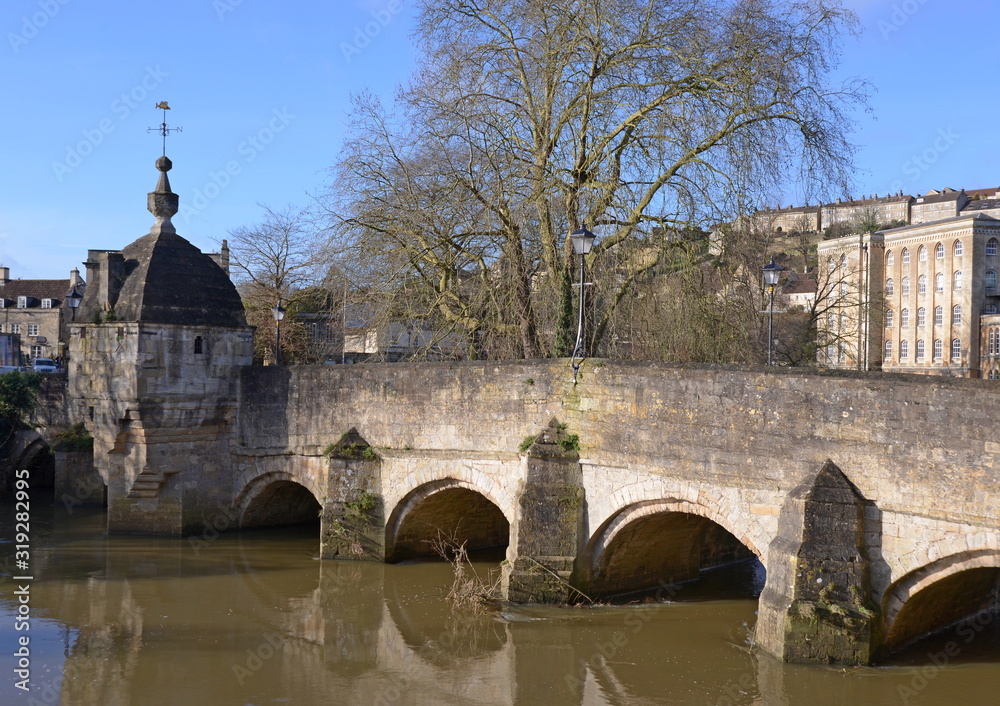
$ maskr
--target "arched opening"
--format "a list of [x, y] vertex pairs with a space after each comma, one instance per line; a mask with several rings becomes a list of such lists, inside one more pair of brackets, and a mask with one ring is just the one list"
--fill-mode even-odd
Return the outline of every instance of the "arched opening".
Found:
[[882, 654], [888, 655], [925, 638], [933, 640], [935, 636], [953, 632], [963, 642], [978, 635], [986, 629], [993, 634], [1000, 634], [1000, 567], [981, 566], [955, 572], [918, 590], [903, 603], [888, 628]]
[[501, 558], [509, 543], [510, 525], [500, 508], [479, 492], [463, 487], [448, 487], [426, 495], [419, 489], [402, 502], [387, 526], [387, 561], [394, 562], [422, 558], [441, 558], [440, 541], [444, 540], [447, 545], [464, 546], [471, 558], [484, 559]]
[[594, 560], [588, 588], [589, 595], [610, 598], [632, 599], [642, 594], [653, 594], [659, 600], [707, 599], [758, 597], [763, 588], [764, 568], [755, 553], [719, 524], [705, 517], [684, 512], [664, 511], [643, 515], [614, 530], [610, 537], [607, 528], [603, 533], [606, 544]]
[[47, 443], [40, 438], [32, 442], [24, 452], [16, 465], [18, 470], [27, 469], [31, 487], [33, 491], [53, 492], [55, 476], [55, 461], [53, 452]]
[[276, 480], [263, 488], [248, 502], [242, 515], [241, 524], [242, 528], [314, 524], [319, 525], [320, 504], [308, 489], [294, 481]]

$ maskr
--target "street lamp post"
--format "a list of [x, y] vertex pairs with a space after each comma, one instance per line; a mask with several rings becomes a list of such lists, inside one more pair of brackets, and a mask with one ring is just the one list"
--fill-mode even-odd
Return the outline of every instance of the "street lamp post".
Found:
[[770, 367], [773, 363], [773, 315], [774, 293], [775, 288], [780, 278], [780, 273], [784, 268], [776, 264], [772, 256], [769, 264], [762, 268], [765, 283], [768, 287], [769, 291], [768, 326], [768, 354], [767, 363]]
[[584, 344], [584, 321], [585, 273], [585, 257], [591, 250], [597, 235], [589, 231], [585, 226], [573, 232], [569, 236], [575, 253], [580, 256], [580, 283], [578, 333], [571, 361], [574, 386], [577, 382], [578, 375], [583, 359], [586, 355]]
[[72, 313], [72, 321], [75, 322], [75, 316], [77, 308], [79, 307], [82, 299], [82, 295], [78, 293], [77, 288], [74, 286], [72, 290], [66, 295], [66, 302]]
[[279, 304], [272, 308], [272, 312], [276, 327], [275, 354], [275, 365], [280, 365], [280, 324], [284, 317], [286, 310]]

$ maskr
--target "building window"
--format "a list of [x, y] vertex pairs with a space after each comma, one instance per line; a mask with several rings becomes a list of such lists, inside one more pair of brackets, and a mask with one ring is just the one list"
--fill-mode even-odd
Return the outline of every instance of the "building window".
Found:
[[927, 249], [923, 246], [921, 246], [918, 251], [918, 261], [923, 262], [927, 260]]
[[951, 355], [952, 361], [957, 362], [961, 360], [961, 340], [957, 338], [952, 340], [951, 345]]
[[905, 296], [910, 293], [910, 282], [908, 277], [903, 277], [901, 284], [901, 294]]
[[30, 356], [32, 360], [37, 359], [43, 355], [42, 345], [30, 345]]
[[908, 341], [904, 340], [900, 344], [900, 359], [908, 359]]
[[27, 329], [27, 335], [30, 336], [35, 337], [39, 335], [39, 326], [36, 324], [28, 324]]
[[945, 278], [944, 273], [938, 273], [935, 277], [935, 288], [937, 292], [944, 292], [944, 282]]
[[27, 308], [27, 296], [19, 296], [17, 302], [17, 308]]
[[890, 267], [894, 266], [894, 255], [892, 251], [888, 251], [886, 255], [886, 267]]
[[988, 256], [993, 255], [993, 256], [997, 255], [998, 251], [998, 245], [1000, 245], [1000, 241], [995, 238], [991, 238], [986, 245], [985, 254]]
[[916, 341], [916, 361], [923, 361], [925, 358], [925, 345], [923, 339]]
[[902, 252], [902, 264], [910, 264], [910, 253], [908, 249], [904, 248]]
[[909, 325], [909, 308], [904, 308], [901, 312], [900, 319], [900, 324], [902, 328]]
[[0, 333], [4, 333], [2, 332], [4, 331], [3, 324], [0, 324]]
[[927, 279], [926, 275], [920, 275], [918, 279], [918, 294], [925, 294], [927, 290]]
[[962, 272], [957, 270], [954, 274], [954, 290], [962, 290]]
[[892, 357], [892, 341], [888, 339], [885, 343], [885, 347], [884, 358], [889, 361]]
[[890, 329], [893, 325], [893, 319], [894, 313], [892, 309], [888, 309], [885, 314], [885, 327]]
[[962, 318], [962, 305], [955, 305], [953, 308], [952, 324], [961, 324]]
[[10, 332], [14, 334], [19, 334], [20, 332], [20, 324], [18, 323], [12, 323], [10, 326]]
[[943, 243], [938, 243], [935, 248], [936, 254], [936, 259], [944, 259], [945, 253], [945, 249]]
[[197, 336], [194, 341], [194, 354], [203, 354], [203, 340], [201, 336]]
[[993, 315], [997, 313], [997, 307], [994, 305], [987, 305], [984, 309], [984, 314]]
[[955, 241], [954, 246], [954, 256], [961, 256], [963, 253], [963, 245], [961, 241]]
[[941, 339], [935, 339], [933, 343], [933, 361], [941, 361], [943, 354], [943, 344]]
[[41, 300], [41, 308], [46, 309], [51, 309], [52, 307], [52, 299], [48, 298]]
[[917, 326], [922, 326], [926, 325], [926, 310], [923, 306], [917, 309]]
[[996, 270], [990, 270], [986, 272], [985, 279], [985, 285], [987, 289], [997, 289], [998, 275]]
[[894, 292], [894, 286], [893, 279], [890, 278], [886, 280], [885, 287], [885, 292], [886, 296], [892, 296]]
[[936, 306], [934, 312], [934, 325], [943, 325], [943, 306]]

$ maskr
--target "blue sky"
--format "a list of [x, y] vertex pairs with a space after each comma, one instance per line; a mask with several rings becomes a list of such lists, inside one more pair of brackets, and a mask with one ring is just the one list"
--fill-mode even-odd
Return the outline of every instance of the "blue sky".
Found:
[[[154, 219], [145, 209], [146, 194], [155, 187], [162, 138], [146, 130], [162, 122], [155, 103], [169, 100], [168, 124], [184, 129], [167, 139], [171, 185], [180, 196], [182, 212], [173, 219], [179, 233], [205, 251], [215, 250], [229, 230], [261, 220], [259, 204], [304, 206], [329, 183], [326, 171], [336, 159], [353, 93], [368, 89], [388, 100], [413, 69], [412, 0], [283, 0], [177, 0], [167, 3], [106, 0], [5, 0], [0, 16], [0, 137], [4, 159], [0, 171], [0, 262], [21, 278], [63, 278], [85, 258], [87, 249], [119, 249], [147, 232]], [[845, 40], [841, 76], [864, 76], [872, 83], [871, 114], [857, 113], [857, 195], [903, 190], [914, 194], [945, 186], [975, 188], [1000, 186], [1000, 168], [995, 165], [998, 101], [991, 79], [997, 68], [992, 28], [1000, 26], [1000, 4], [986, 0], [844, 0], [858, 14], [864, 31], [858, 39]], [[782, 201], [798, 202], [793, 192]]]

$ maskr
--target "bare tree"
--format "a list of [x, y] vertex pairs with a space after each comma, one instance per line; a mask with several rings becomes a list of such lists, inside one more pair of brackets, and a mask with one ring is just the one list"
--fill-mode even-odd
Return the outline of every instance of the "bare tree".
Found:
[[281, 324], [281, 340], [282, 358], [286, 361], [309, 361], [312, 357], [308, 333], [295, 316], [297, 295], [318, 282], [323, 269], [329, 263], [329, 253], [322, 236], [313, 228], [307, 212], [288, 207], [279, 211], [263, 205], [264, 218], [259, 224], [236, 228], [228, 233], [234, 281], [244, 302], [248, 323], [258, 328], [255, 338], [255, 360], [262, 361], [273, 360], [276, 330], [271, 308], [280, 305], [288, 309], [286, 318]]
[[[585, 224], [602, 236], [588, 260], [592, 271], [616, 272], [615, 278], [596, 280], [589, 350], [603, 340], [620, 304], [671, 249], [659, 241], [699, 225], [753, 209], [781, 182], [797, 177], [808, 191], [846, 183], [852, 147], [846, 142], [845, 106], [862, 98], [857, 86], [827, 87], [840, 35], [853, 27], [853, 16], [833, 3], [794, 3], [777, 0], [717, 0], [695, 5], [677, 0], [422, 0], [416, 33], [424, 57], [419, 73], [399, 98], [397, 119], [366, 100], [359, 103], [352, 139], [337, 166], [329, 209], [339, 230], [382, 255], [411, 281], [420, 281], [443, 317], [471, 332], [482, 328], [517, 342], [506, 350], [522, 357], [546, 355], [556, 338], [573, 259], [565, 234]], [[481, 291], [473, 296], [456, 272], [469, 266]]]

